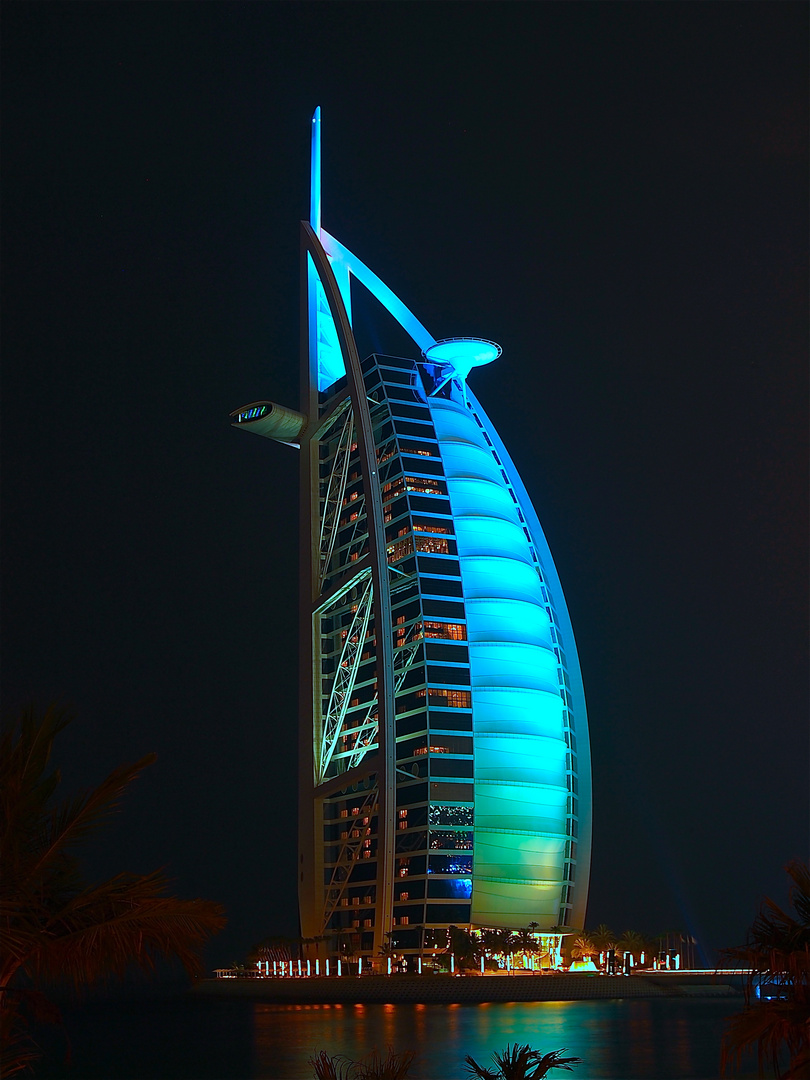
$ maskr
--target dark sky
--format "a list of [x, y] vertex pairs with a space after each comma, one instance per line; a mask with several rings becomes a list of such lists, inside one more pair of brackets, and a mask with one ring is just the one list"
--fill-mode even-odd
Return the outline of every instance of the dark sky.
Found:
[[[784, 899], [784, 863], [808, 852], [807, 583], [807, 5], [790, 3], [618, 4], [513, 3], [3, 4], [3, 481], [2, 710], [9, 717], [26, 701], [67, 703], [78, 715], [58, 754], [69, 787], [98, 781], [119, 762], [158, 752], [91, 860], [94, 874], [167, 867], [179, 893], [222, 900], [231, 922], [208, 952], [211, 965], [237, 959], [263, 935], [295, 932], [297, 464], [294, 451], [232, 430], [227, 412], [259, 397], [297, 405], [298, 221], [307, 215], [310, 114], [323, 107], [324, 225], [381, 276], [436, 336], [479, 335], [502, 343], [503, 358], [470, 379], [523, 475], [554, 553], [576, 631], [589, 706], [594, 775], [594, 849], [589, 923], [654, 931], [688, 927], [710, 946], [738, 943], [765, 893]], [[402, 351], [384, 322], [361, 331], [370, 347]]]

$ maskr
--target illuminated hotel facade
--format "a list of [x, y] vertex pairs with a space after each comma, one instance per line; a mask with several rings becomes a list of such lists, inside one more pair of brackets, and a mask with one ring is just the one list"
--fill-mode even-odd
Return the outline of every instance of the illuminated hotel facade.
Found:
[[[298, 883], [302, 937], [325, 939], [327, 954], [373, 957], [389, 949], [414, 956], [445, 944], [447, 928], [582, 928], [587, 902], [591, 838], [591, 772], [585, 700], [573, 633], [558, 577], [536, 514], [508, 453], [466, 382], [471, 369], [498, 357], [499, 346], [477, 338], [435, 339], [379, 278], [321, 226], [319, 109], [313, 118], [311, 213], [301, 228], [302, 276], [301, 404], [295, 411], [262, 400], [232, 413], [235, 426], [299, 447], [301, 476], [299, 835]], [[412, 337], [411, 356], [359, 356], [352, 331], [352, 281], [368, 289]]]

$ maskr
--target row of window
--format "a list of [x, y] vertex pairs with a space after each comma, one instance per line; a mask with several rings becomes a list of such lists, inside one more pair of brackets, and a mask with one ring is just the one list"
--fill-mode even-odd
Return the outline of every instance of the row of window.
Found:
[[[383, 484], [382, 491], [382, 499], [385, 504], [403, 494], [405, 491], [425, 495], [447, 495], [446, 485], [443, 480], [432, 477], [399, 476], [394, 480]], [[357, 498], [357, 493], [353, 492], [348, 496], [348, 500], [344, 500], [344, 507], [350, 501]]]
[[429, 687], [425, 689], [417, 690], [414, 696], [418, 698], [427, 698], [429, 704], [440, 704], [454, 708], [471, 709], [471, 691], [451, 689], [441, 687]]
[[[470, 919], [470, 905], [446, 904], [434, 904], [425, 905], [425, 923], [440, 923], [448, 925], [469, 923]], [[421, 908], [413, 915], [398, 915], [393, 918], [394, 926], [423, 925], [423, 920], [419, 917], [422, 913]], [[373, 927], [373, 917], [351, 919], [351, 926], [354, 929]], [[339, 919], [335, 919], [333, 929], [340, 929]]]
[[442, 520], [429, 521], [415, 518], [413, 521], [407, 520], [396, 531], [388, 530], [386, 534], [387, 539], [398, 539], [406, 535], [412, 530], [416, 533], [423, 533], [453, 535], [453, 529], [450, 523], [445, 524]]
[[456, 641], [467, 641], [466, 627], [464, 624], [445, 622], [433, 620], [416, 621], [409, 627], [401, 625], [395, 626], [394, 635], [395, 646], [400, 647], [415, 640], [423, 638]]
[[455, 550], [451, 550], [449, 539], [417, 535], [416, 537], [409, 536], [387, 546], [387, 557], [391, 564], [414, 553], [414, 539], [416, 551], [434, 554], [456, 554]]

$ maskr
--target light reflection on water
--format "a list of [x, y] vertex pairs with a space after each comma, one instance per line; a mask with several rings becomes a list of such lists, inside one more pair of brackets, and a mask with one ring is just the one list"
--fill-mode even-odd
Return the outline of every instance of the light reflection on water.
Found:
[[414, 1080], [462, 1080], [465, 1054], [470, 1054], [481, 1064], [490, 1064], [490, 1054], [513, 1042], [527, 1043], [544, 1052], [563, 1047], [584, 1062], [571, 1073], [558, 1073], [574, 1080], [679, 1080], [718, 1077], [719, 1048], [725, 1018], [736, 1009], [732, 1003], [702, 1000], [638, 999], [631, 1000], [425, 1005], [320, 1005], [291, 1006], [258, 1004], [254, 1006], [254, 1053], [252, 1077], [257, 1080], [310, 1080], [315, 1075], [307, 1060], [323, 1049], [357, 1059], [374, 1051], [415, 1049], [416, 1056], [409, 1075]]

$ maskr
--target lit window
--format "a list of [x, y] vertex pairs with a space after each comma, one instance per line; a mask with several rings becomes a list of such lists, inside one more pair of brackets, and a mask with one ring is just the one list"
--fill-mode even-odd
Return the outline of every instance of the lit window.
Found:
[[[471, 691], [456, 690], [441, 688], [430, 687], [427, 692], [427, 696], [430, 703], [444, 705], [454, 708], [471, 708]], [[416, 696], [422, 698], [426, 697], [426, 691], [423, 689], [416, 691]]]
[[437, 805], [431, 805], [429, 809], [429, 822], [431, 826], [440, 825], [458, 825], [473, 826], [473, 809], [469, 807]]
[[[395, 647], [399, 648], [403, 646], [407, 643], [408, 635], [408, 631], [403, 627], [399, 627], [395, 629]], [[410, 629], [410, 642], [418, 641], [422, 636], [422, 626], [421, 622], [415, 622]]]
[[367, 918], [363, 920], [363, 926], [366, 928], [370, 928], [372, 925], [372, 920], [371, 918]]
[[425, 621], [424, 626], [424, 633], [426, 638], [435, 638], [451, 640], [467, 640], [466, 626], [462, 624], [450, 623], [435, 621]]
[[382, 491], [383, 503], [389, 502], [403, 493], [405, 489], [403, 477], [399, 477], [395, 480], [384, 484]]
[[416, 536], [416, 548], [418, 552], [423, 552], [435, 554], [449, 554], [449, 543], [447, 539], [441, 539], [422, 536]]
[[469, 832], [431, 831], [430, 846], [433, 849], [448, 850], [473, 850], [473, 834]]
[[407, 818], [408, 814], [408, 810], [406, 809], [400, 809], [397, 815], [401, 818]]
[[404, 830], [408, 828], [408, 824], [407, 821], [399, 821], [398, 824], [398, 829], [400, 830]]
[[340, 817], [345, 819], [348, 815], [348, 810], [344, 808], [340, 810]]
[[399, 540], [387, 546], [387, 553], [388, 561], [393, 563], [413, 553], [414, 547], [413, 538], [409, 536], [402, 540]]
[[438, 495], [442, 495], [446, 494], [443, 484], [438, 481], [430, 478], [405, 476], [405, 481], [408, 491], [426, 494]]
[[450, 534], [453, 530], [448, 526], [415, 522], [414, 521], [413, 528], [414, 532], [441, 534]]
[[399, 901], [407, 901], [409, 898], [409, 893], [406, 891], [402, 891], [399, 895]]

